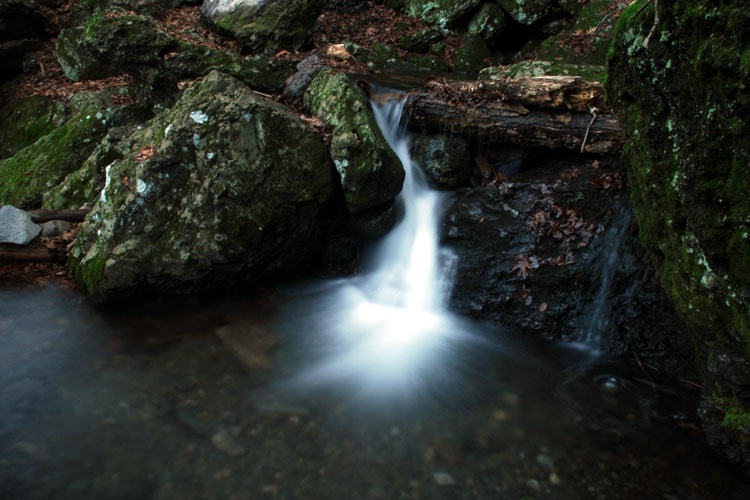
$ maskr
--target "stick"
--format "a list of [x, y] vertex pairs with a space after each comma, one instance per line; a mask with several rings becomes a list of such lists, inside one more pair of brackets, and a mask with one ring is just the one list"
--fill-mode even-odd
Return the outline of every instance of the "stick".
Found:
[[590, 107], [590, 111], [593, 116], [586, 130], [582, 143], [580, 152], [583, 153], [585, 148], [590, 131], [597, 117], [597, 113], [598, 109], [595, 107]]

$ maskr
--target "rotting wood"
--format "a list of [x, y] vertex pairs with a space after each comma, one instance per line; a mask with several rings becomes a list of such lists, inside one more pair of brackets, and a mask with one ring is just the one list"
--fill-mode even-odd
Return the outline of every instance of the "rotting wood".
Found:
[[[431, 80], [424, 87], [407, 93], [405, 107], [409, 127], [436, 133], [449, 133], [486, 143], [506, 144], [523, 147], [574, 150], [598, 154], [619, 153], [623, 142], [623, 134], [617, 118], [607, 109], [601, 84], [584, 80], [578, 77], [561, 77], [510, 78], [488, 81], [467, 81]], [[598, 110], [595, 124], [591, 119], [591, 107]]]
[[51, 248], [43, 245], [37, 245], [21, 246], [10, 244], [0, 244], [0, 263], [19, 262], [65, 262], [66, 257], [66, 253], [55, 247]]
[[82, 222], [89, 210], [84, 209], [64, 209], [58, 210], [39, 208], [41, 209], [27, 210], [27, 212], [35, 223], [41, 223], [56, 220], [61, 220], [71, 222]]

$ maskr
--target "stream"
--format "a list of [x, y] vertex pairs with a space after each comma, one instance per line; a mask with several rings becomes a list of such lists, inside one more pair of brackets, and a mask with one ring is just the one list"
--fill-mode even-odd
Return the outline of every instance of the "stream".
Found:
[[402, 196], [406, 215], [391, 233], [367, 249], [361, 275], [297, 284], [230, 298], [182, 298], [96, 309], [77, 292], [54, 285], [0, 289], [0, 499], [396, 499], [750, 499], [750, 486], [706, 447], [695, 417], [695, 397], [676, 381], [630, 361], [608, 359], [597, 353], [607, 304], [591, 304], [591, 323], [570, 344], [528, 339], [492, 325], [473, 322], [447, 311], [456, 256], [438, 245], [437, 229], [443, 195], [429, 189], [408, 154], [408, 138], [399, 127], [399, 102], [374, 105], [379, 124], [408, 172]]

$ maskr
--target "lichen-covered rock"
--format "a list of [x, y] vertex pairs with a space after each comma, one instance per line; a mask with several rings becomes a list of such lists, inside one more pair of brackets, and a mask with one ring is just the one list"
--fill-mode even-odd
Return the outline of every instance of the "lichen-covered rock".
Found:
[[257, 284], [264, 279], [297, 273], [315, 259], [321, 233], [320, 210], [332, 192], [332, 164], [320, 136], [286, 108], [254, 92], [234, 78], [214, 71], [191, 87], [170, 111], [160, 114], [132, 137], [133, 147], [128, 157], [113, 161], [105, 170], [105, 186], [78, 234], [76, 246], [70, 251], [69, 266], [77, 281], [99, 302], [122, 296], [148, 293], [177, 294], [222, 290]]
[[403, 8], [407, 14], [420, 19], [432, 25], [442, 28], [453, 28], [460, 19], [469, 15], [481, 2], [481, 0], [404, 0]]
[[562, 13], [557, 0], [497, 0], [497, 2], [504, 11], [508, 13], [513, 20], [522, 25], [530, 26], [548, 18], [557, 18], [561, 17]]
[[55, 46], [58, 62], [68, 78], [74, 81], [81, 81], [93, 79], [102, 79], [122, 72], [108, 63], [97, 58], [84, 49], [82, 42], [82, 38], [85, 31], [83, 27], [73, 27], [62, 29], [56, 40]]
[[41, 137], [51, 132], [56, 128], [64, 123], [66, 116], [64, 106], [54, 102], [47, 98], [40, 96], [31, 96], [12, 100], [0, 107], [0, 159], [12, 156], [21, 149], [31, 144]]
[[163, 56], [177, 46], [176, 41], [169, 35], [157, 27], [149, 17], [115, 9], [99, 11], [90, 17], [85, 26], [63, 30], [56, 46], [59, 61], [67, 76], [75, 81], [88, 78], [98, 78], [120, 73], [138, 73], [141, 69], [156, 66], [162, 61]]
[[230, 75], [240, 80], [252, 89], [268, 93], [281, 93], [285, 87], [287, 79], [294, 73], [294, 61], [275, 58], [264, 55], [258, 55], [244, 58], [237, 55], [200, 45], [180, 44], [170, 56], [164, 60], [158, 80], [169, 84], [204, 76], [214, 69]]
[[207, 23], [219, 32], [236, 38], [246, 52], [274, 54], [280, 50], [299, 50], [308, 47], [317, 18], [325, 4], [324, 0], [205, 0], [201, 8], [201, 14]]
[[663, 0], [659, 2], [660, 22], [654, 27], [654, 3], [636, 1], [621, 15], [608, 63], [607, 93], [628, 137], [622, 158], [627, 166], [643, 244], [650, 253], [662, 283], [692, 332], [697, 356], [705, 365], [703, 412], [710, 442], [750, 475], [750, 379], [748, 365], [750, 358], [750, 174], [750, 123], [747, 119], [750, 103], [747, 83], [750, 78], [750, 39], [744, 35], [750, 31], [750, 15], [745, 1], [735, 0], [716, 5], [687, 0]]
[[320, 117], [331, 130], [332, 134], [330, 149], [332, 158], [340, 177], [348, 209], [353, 214], [390, 201], [400, 193], [405, 175], [401, 163], [386, 141], [376, 122], [368, 101], [347, 75], [342, 73], [335, 74], [329, 69], [324, 69], [318, 73], [311, 83], [304, 96], [305, 106], [314, 114]]
[[586, 65], [601, 66], [605, 65], [607, 53], [612, 42], [612, 33], [624, 4], [615, 4], [610, 0], [591, 0], [581, 7], [579, 12], [575, 16], [575, 21], [545, 40], [537, 46], [530, 46], [529, 50], [521, 51], [520, 57], [526, 57], [539, 61], [549, 61], [556, 65], [564, 64], [582, 66]]
[[111, 110], [92, 107], [73, 117], [60, 127], [19, 151], [13, 156], [0, 162], [0, 202], [11, 204], [24, 208], [39, 204], [45, 192], [57, 185], [65, 176], [79, 168], [104, 135], [109, 127], [108, 121]]
[[467, 35], [461, 44], [455, 51], [453, 55], [454, 68], [456, 72], [467, 76], [471, 78], [475, 78], [481, 69], [487, 66], [492, 54], [489, 48], [482, 37], [478, 35]]
[[471, 169], [471, 160], [468, 141], [460, 137], [438, 136], [424, 136], [413, 139], [411, 150], [413, 157], [423, 170], [430, 185], [440, 189], [454, 189], [468, 185], [469, 176]]
[[467, 29], [467, 33], [478, 35], [486, 40], [490, 40], [495, 37], [501, 35], [506, 25], [505, 15], [502, 9], [496, 4], [493, 3], [483, 4], [470, 22]]

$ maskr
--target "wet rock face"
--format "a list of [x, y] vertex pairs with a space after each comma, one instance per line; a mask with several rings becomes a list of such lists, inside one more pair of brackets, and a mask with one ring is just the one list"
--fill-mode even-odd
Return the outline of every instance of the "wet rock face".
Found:
[[70, 264], [78, 282], [85, 286], [95, 301], [141, 293], [188, 293], [227, 289], [253, 284], [271, 276], [285, 276], [299, 271], [316, 257], [320, 241], [320, 211], [332, 191], [331, 164], [324, 144], [315, 132], [280, 105], [258, 95], [237, 80], [214, 71], [190, 88], [172, 110], [158, 116], [132, 138], [131, 155], [106, 166], [105, 188], [80, 231], [76, 247], [70, 253]]
[[609, 60], [608, 94], [628, 137], [623, 156], [628, 171], [642, 242], [649, 252], [666, 291], [691, 330], [698, 357], [704, 361], [706, 391], [703, 411], [711, 442], [750, 474], [750, 399], [745, 386], [725, 371], [710, 368], [719, 353], [732, 359], [747, 360], [750, 355], [750, 235], [750, 178], [747, 171], [750, 154], [750, 126], [746, 118], [750, 105], [747, 83], [750, 76], [750, 42], [745, 34], [750, 30], [746, 1], [724, 2], [721, 6], [705, 5], [700, 1], [659, 1], [659, 23], [654, 27], [654, 4], [634, 3], [621, 15]]
[[245, 51], [255, 53], [265, 53], [272, 54], [282, 50], [301, 50], [309, 44], [316, 21], [326, 2], [321, 0], [205, 0], [201, 8], [201, 13], [206, 23], [218, 31], [237, 39]]
[[[680, 331], [681, 325], [653, 278], [653, 273], [634, 231], [632, 212], [621, 171], [603, 165], [596, 169], [591, 163], [558, 162], [548, 162], [514, 176], [508, 181], [457, 191], [447, 211], [442, 229], [442, 242], [458, 254], [455, 284], [450, 306], [462, 314], [500, 324], [532, 336], [581, 341], [616, 356], [636, 352], [643, 359], [664, 366], [666, 353], [682, 348], [666, 332]], [[676, 372], [692, 368], [684, 363]]]

